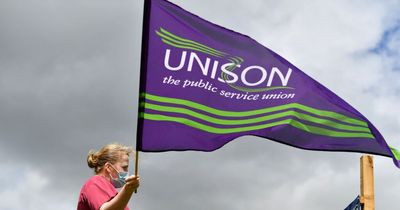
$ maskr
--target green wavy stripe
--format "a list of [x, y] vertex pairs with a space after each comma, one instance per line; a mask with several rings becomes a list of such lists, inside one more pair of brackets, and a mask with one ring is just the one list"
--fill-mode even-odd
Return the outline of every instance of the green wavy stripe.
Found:
[[156, 34], [160, 36], [164, 42], [164, 40], [169, 41], [167, 42], [172, 44], [168, 44], [173, 46], [175, 46], [173, 47], [179, 46], [179, 48], [190, 49], [197, 51], [199, 51], [208, 54], [218, 57], [223, 57], [224, 55], [218, 53], [204, 48], [199, 47], [195, 45], [189, 44], [191, 43], [186, 43], [178, 41], [162, 34], [157, 31], [156, 30]]
[[210, 51], [212, 51], [223, 56], [228, 55], [228, 54], [210, 47], [207, 46], [198, 42], [188, 39], [183, 38], [172, 33], [162, 28], [160, 28], [160, 33], [164, 35], [165, 36], [169, 37], [169, 38], [177, 41], [180, 42], [193, 45], [199, 47], [197, 48], [202, 48], [206, 49]]
[[207, 46], [191, 40], [190, 39], [186, 39], [178, 36], [162, 28], [160, 28], [160, 32], [173, 38], [179, 41], [192, 44], [197, 46], [201, 48], [205, 48], [209, 50], [209, 51], [213, 51], [217, 53], [215, 54], [227, 55], [229, 55], [228, 54], [217, 50]]
[[226, 111], [217, 109], [210, 107], [194, 102], [188, 100], [158, 96], [146, 93], [142, 93], [141, 96], [147, 99], [159, 102], [167, 103], [176, 104], [187, 106], [193, 109], [201, 110], [212, 114], [221, 116], [226, 117], [244, 117], [262, 114], [294, 108], [311, 113], [315, 115], [332, 118], [339, 121], [356, 125], [366, 127], [369, 125], [366, 122], [337, 113], [330, 111], [321, 110], [313, 108], [300, 104], [296, 103], [292, 103], [278, 106], [260, 109], [256, 110], [244, 111], [235, 112], [237, 111]]
[[169, 112], [183, 114], [191, 116], [211, 123], [222, 125], [241, 125], [257, 123], [292, 116], [297, 118], [303, 120], [342, 130], [357, 132], [363, 132], [370, 133], [370, 129], [363, 127], [346, 125], [335, 122], [330, 120], [317, 118], [303, 113], [300, 113], [294, 110], [290, 110], [265, 116], [248, 119], [234, 120], [228, 120], [224, 119], [216, 118], [193, 111], [188, 109], [176, 107], [158, 105], [149, 103], [142, 102], [139, 106], [149, 109], [162, 112]]
[[242, 63], [235, 57], [231, 57], [227, 60], [234, 62], [235, 64], [236, 65]]
[[169, 39], [167, 40], [171, 41], [181, 44], [179, 45], [184, 45], [194, 47], [192, 48], [200, 49], [204, 51], [210, 52], [214, 55], [217, 55], [217, 57], [222, 57], [228, 54], [222, 52], [206, 46], [202, 44], [186, 39], [179, 37], [181, 39], [177, 39], [178, 36], [174, 35], [172, 33], [168, 32], [167, 34], [165, 30], [161, 30], [161, 33], [160, 31], [156, 31], [157, 35], [164, 39]]
[[203, 51], [199, 49], [190, 47], [188, 46], [181, 45], [174, 43], [171, 42], [167, 40], [163, 39], [162, 40], [163, 42], [167, 44], [177, 48], [190, 49], [195, 51], [199, 51], [204, 53], [207, 54], [215, 56], [217, 55], [214, 55], [209, 52]]
[[[235, 63], [230, 57], [228, 60], [233, 63], [233, 64], [227, 67], [226, 70], [231, 71], [229, 72], [233, 72], [236, 68], [237, 64], [241, 64], [239, 63]], [[227, 82], [228, 78], [228, 74], [227, 74], [223, 71], [222, 70], [220, 76], [229, 86], [234, 88], [232, 84], [228, 83]]]
[[237, 90], [239, 90], [245, 92], [250, 92], [252, 93], [257, 92], [261, 92], [275, 90], [294, 89], [293, 87], [281, 86], [276, 86], [264, 88], [256, 88], [254, 89], [242, 87], [231, 84], [229, 84], [231, 87]]
[[242, 127], [234, 128], [218, 128], [206, 125], [184, 118], [176, 117], [172, 117], [164, 115], [144, 113], [140, 113], [140, 117], [148, 120], [159, 121], [163, 121], [174, 122], [182, 124], [205, 131], [210, 133], [219, 134], [227, 134], [258, 130], [273, 127], [280, 125], [290, 125], [306, 132], [319, 135], [333, 137], [339, 137], [346, 138], [350, 137], [357, 138], [374, 138], [371, 134], [363, 133], [350, 133], [346, 132], [334, 131], [314, 126], [306, 125], [296, 120], [292, 119], [287, 119], [275, 122], [259, 125]]
[[390, 146], [390, 148], [395, 158], [395, 159], [400, 161], [400, 151]]
[[244, 59], [238, 56], [235, 56], [235, 59], [236, 57], [239, 61], [239, 63], [241, 63], [245, 60]]

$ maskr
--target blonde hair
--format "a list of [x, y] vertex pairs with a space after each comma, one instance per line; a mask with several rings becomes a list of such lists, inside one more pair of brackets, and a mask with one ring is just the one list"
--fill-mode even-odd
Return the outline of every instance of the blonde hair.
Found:
[[108, 162], [112, 164], [116, 163], [120, 159], [123, 154], [129, 155], [133, 152], [132, 148], [118, 143], [113, 143], [105, 146], [98, 151], [94, 151], [94, 150], [89, 151], [87, 158], [87, 163], [89, 167], [94, 169], [95, 174], [98, 174], [106, 163]]

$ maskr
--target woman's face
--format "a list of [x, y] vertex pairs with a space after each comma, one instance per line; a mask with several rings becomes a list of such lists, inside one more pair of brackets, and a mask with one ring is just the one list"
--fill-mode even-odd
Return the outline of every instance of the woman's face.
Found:
[[128, 172], [129, 162], [129, 156], [126, 154], [122, 154], [121, 157], [116, 163], [112, 164], [112, 168], [113, 167], [116, 169], [114, 170], [110, 167], [109, 173], [110, 172], [112, 176], [113, 177], [118, 177], [118, 172]]

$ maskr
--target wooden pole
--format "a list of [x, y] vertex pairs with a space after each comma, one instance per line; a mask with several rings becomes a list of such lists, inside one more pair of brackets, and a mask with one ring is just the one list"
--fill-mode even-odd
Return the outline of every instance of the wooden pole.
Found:
[[[139, 156], [139, 152], [140, 151], [136, 150], [135, 155], [135, 176], [138, 176], [138, 166]], [[137, 193], [137, 189], [136, 188], [135, 193]]]
[[138, 176], [138, 165], [139, 155], [139, 151], [136, 151], [135, 154], [135, 176]]
[[[140, 106], [141, 100], [140, 94], [145, 92], [146, 83], [146, 79], [147, 71], [146, 73], [147, 65], [147, 60], [148, 48], [149, 36], [150, 18], [151, 0], [144, 0], [143, 10], [142, 39], [141, 51], [140, 74], [139, 92], [138, 103], [138, 110], [137, 133], [136, 139], [135, 168], [135, 176], [138, 176], [138, 168], [139, 154], [139, 150], [143, 147], [141, 146], [143, 127], [143, 121], [144, 119], [140, 117], [140, 113], [144, 113], [144, 107]], [[137, 190], [134, 192], [137, 193]]]
[[374, 183], [373, 162], [373, 156], [369, 155], [363, 155], [360, 159], [360, 201], [363, 210], [375, 210], [375, 204], [374, 187]]

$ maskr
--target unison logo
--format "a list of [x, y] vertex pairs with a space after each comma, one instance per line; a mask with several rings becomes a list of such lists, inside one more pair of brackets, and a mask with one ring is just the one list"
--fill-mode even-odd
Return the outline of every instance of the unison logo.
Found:
[[[162, 28], [155, 33], [162, 38], [163, 42], [175, 48], [185, 49], [183, 51], [175, 52], [171, 49], [165, 49], [164, 64], [165, 68], [170, 71], [185, 71], [192, 72], [196, 69], [200, 69], [202, 75], [226, 84], [235, 89], [246, 92], [259, 92], [280, 89], [295, 89], [288, 86], [292, 71], [290, 68], [283, 72], [279, 68], [275, 67], [268, 69], [262, 66], [257, 65], [245, 66], [243, 58], [236, 56], [232, 56], [229, 54], [212, 48], [194, 41], [180, 37]], [[178, 58], [179, 62], [172, 65], [170, 61], [172, 57], [174, 58]], [[201, 58], [198, 53], [206, 54], [206, 58]], [[221, 62], [222, 58], [226, 62]]]

